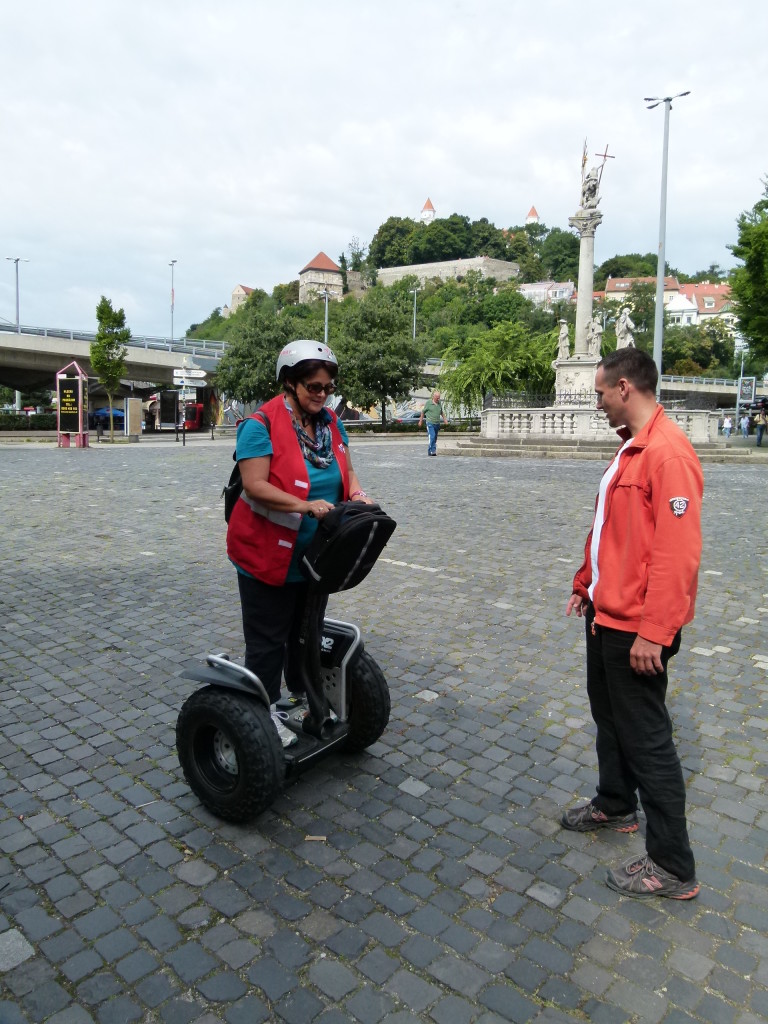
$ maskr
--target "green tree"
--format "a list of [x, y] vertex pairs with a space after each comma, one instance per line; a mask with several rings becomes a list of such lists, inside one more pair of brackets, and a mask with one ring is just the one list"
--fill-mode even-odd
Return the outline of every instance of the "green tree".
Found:
[[[718, 318], [713, 318], [710, 322], [702, 325], [671, 326], [665, 329], [663, 351], [662, 372], [682, 375], [713, 376], [730, 376], [733, 369], [733, 339], [726, 325]], [[694, 372], [692, 366], [698, 367]]]
[[386, 427], [386, 410], [388, 402], [405, 400], [421, 380], [422, 354], [412, 338], [412, 308], [403, 292], [378, 286], [367, 291], [359, 302], [348, 300], [343, 306], [338, 339], [333, 342], [340, 368], [340, 390], [345, 400], [363, 408], [380, 404], [382, 425]]
[[297, 305], [299, 301], [299, 281], [297, 279], [285, 284], [279, 284], [274, 287], [272, 293], [272, 298], [276, 304], [278, 310], [290, 305]]
[[483, 319], [488, 326], [492, 327], [503, 321], [516, 321], [523, 318], [530, 310], [533, 304], [518, 291], [516, 286], [501, 286], [483, 298]]
[[368, 260], [373, 267], [380, 268], [409, 265], [409, 258], [411, 237], [420, 225], [410, 218], [390, 217], [379, 228], [370, 243], [368, 253]]
[[108, 397], [110, 426], [110, 439], [114, 441], [114, 421], [113, 408], [114, 396], [118, 392], [121, 380], [126, 374], [126, 344], [132, 335], [126, 324], [124, 309], [114, 310], [111, 301], [102, 295], [96, 309], [98, 327], [95, 338], [90, 347], [90, 359], [92, 370], [104, 387]]
[[353, 236], [347, 248], [349, 255], [349, 259], [348, 264], [350, 269], [354, 271], [362, 271], [364, 263], [366, 259], [366, 247], [361, 244], [358, 236]]
[[440, 377], [440, 387], [453, 405], [467, 408], [473, 414], [481, 410], [487, 393], [501, 394], [507, 391], [525, 391], [533, 395], [549, 393], [554, 383], [554, 372], [550, 366], [557, 348], [557, 331], [534, 335], [521, 323], [502, 322], [491, 330], [473, 337], [471, 350], [467, 356], [457, 349], [449, 349], [444, 353], [445, 367]]
[[730, 280], [735, 300], [735, 311], [739, 321], [741, 333], [749, 343], [751, 359], [768, 357], [768, 177], [763, 180], [764, 193], [750, 211], [743, 212], [737, 220], [738, 232], [738, 241], [729, 247], [733, 254], [742, 263], [731, 273]]
[[679, 272], [673, 272], [678, 279], [680, 283], [702, 283], [707, 282], [716, 283], [725, 281], [728, 275], [726, 271], [719, 266], [720, 265], [714, 262], [710, 264], [708, 269], [695, 272], [694, 274], [689, 275]]
[[519, 281], [524, 283], [543, 279], [543, 266], [537, 250], [538, 242], [524, 226], [517, 226], [512, 228], [506, 233], [507, 243], [507, 260], [518, 263], [520, 269]]
[[347, 294], [349, 290], [348, 285], [348, 276], [347, 278], [348, 265], [345, 253], [341, 253], [339, 257], [339, 263], [342, 279], [342, 294]]
[[578, 277], [580, 244], [577, 236], [572, 231], [565, 231], [558, 228], [553, 228], [542, 241], [539, 247], [539, 253], [544, 272], [544, 278], [559, 281], [576, 281]]
[[497, 228], [484, 217], [471, 223], [470, 256], [486, 256], [490, 258], [505, 260], [507, 256], [507, 243], [503, 232]]
[[613, 256], [601, 264], [595, 272], [594, 281], [595, 290], [603, 290], [608, 277], [615, 278], [646, 277], [655, 277], [657, 268], [657, 257], [651, 253], [643, 255], [635, 253]]
[[275, 376], [277, 358], [281, 350], [287, 342], [303, 335], [296, 332], [294, 320], [290, 317], [254, 307], [243, 321], [239, 333], [229, 341], [216, 371], [215, 384], [220, 393], [243, 402], [263, 401], [277, 393], [278, 387]]

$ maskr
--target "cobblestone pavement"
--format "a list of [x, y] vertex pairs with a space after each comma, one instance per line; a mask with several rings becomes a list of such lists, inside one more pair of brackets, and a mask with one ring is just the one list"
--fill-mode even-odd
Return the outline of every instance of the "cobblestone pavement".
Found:
[[702, 892], [695, 902], [632, 901], [604, 886], [605, 866], [642, 849], [642, 836], [569, 833], [558, 828], [559, 809], [595, 791], [594, 735], [585, 695], [581, 625], [563, 615], [602, 467], [598, 463], [426, 457], [423, 442], [358, 440], [353, 457], [363, 483], [400, 523], [383, 559], [359, 589], [331, 598], [330, 615], [358, 622], [391, 687], [394, 712], [385, 736], [363, 756], [331, 756], [285, 791], [272, 808], [247, 827], [222, 824], [201, 808], [182, 778], [173, 743], [177, 711], [194, 686], [178, 673], [210, 649], [243, 656], [235, 576], [225, 557], [220, 489], [231, 468], [231, 443], [115, 445], [81, 451], [34, 444], [0, 448], [0, 479], [3, 630], [0, 645], [0, 1022], [199, 1024], [434, 1022], [438, 1024], [577, 1021], [748, 1024], [768, 1018], [767, 762], [768, 596], [764, 470], [757, 466], [707, 466], [704, 556], [698, 613], [671, 668], [670, 706], [688, 785], [690, 823]]

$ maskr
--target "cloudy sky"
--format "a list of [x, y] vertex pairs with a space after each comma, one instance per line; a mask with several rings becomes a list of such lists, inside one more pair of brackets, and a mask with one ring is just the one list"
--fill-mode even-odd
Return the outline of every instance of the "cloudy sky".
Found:
[[[765, 142], [768, 53], [764, 40], [768, 17], [762, 3], [646, 0], [643, 4], [504, 0], [328, 0], [323, 4], [299, 0], [30, 0], [3, 6], [0, 104], [3, 132], [1, 211], [2, 256], [29, 258], [20, 265], [20, 317], [23, 324], [94, 330], [96, 304], [103, 293], [124, 309], [133, 334], [170, 335], [170, 260], [176, 259], [174, 335], [226, 304], [236, 283], [265, 288], [291, 280], [320, 249], [336, 260], [354, 236], [365, 244], [389, 215], [417, 217], [428, 196], [441, 216], [486, 217], [501, 228], [523, 222], [532, 204], [545, 224], [565, 228], [579, 201], [581, 152], [586, 137], [591, 156], [610, 147], [601, 189], [604, 220], [596, 236], [596, 262], [620, 252], [657, 252], [664, 113], [647, 110], [642, 98], [692, 91], [673, 105], [670, 126], [667, 259], [682, 271], [734, 264], [726, 246], [735, 240], [735, 219], [759, 199], [768, 165]], [[0, 319], [15, 322], [15, 267], [7, 262], [0, 276]]]

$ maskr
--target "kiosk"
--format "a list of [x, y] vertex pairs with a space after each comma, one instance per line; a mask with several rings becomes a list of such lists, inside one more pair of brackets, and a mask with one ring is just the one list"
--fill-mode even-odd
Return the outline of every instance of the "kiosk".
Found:
[[71, 435], [75, 434], [75, 447], [84, 448], [89, 446], [88, 419], [88, 376], [74, 360], [56, 374], [57, 412], [57, 446], [68, 448], [71, 444]]

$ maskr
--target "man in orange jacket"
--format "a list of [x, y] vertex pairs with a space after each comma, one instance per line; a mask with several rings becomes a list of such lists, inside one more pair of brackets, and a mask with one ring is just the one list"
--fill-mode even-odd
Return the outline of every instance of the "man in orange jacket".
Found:
[[586, 542], [584, 562], [576, 574], [565, 614], [586, 618], [587, 690], [597, 731], [596, 745], [599, 776], [596, 796], [587, 804], [564, 811], [561, 826], [578, 832], [606, 828], [629, 834], [638, 831], [638, 793], [646, 818], [646, 852], [608, 871], [606, 882], [613, 889], [632, 897], [663, 896], [676, 899], [693, 899], [699, 891], [685, 817], [685, 785], [666, 706], [667, 661], [679, 650], [682, 626], [693, 620], [701, 546], [700, 512], [704, 484], [700, 463], [686, 435], [668, 418], [656, 400], [657, 368], [649, 355], [631, 346], [611, 353], [598, 364], [595, 381], [598, 405], [624, 442], [601, 480], [593, 525]]

